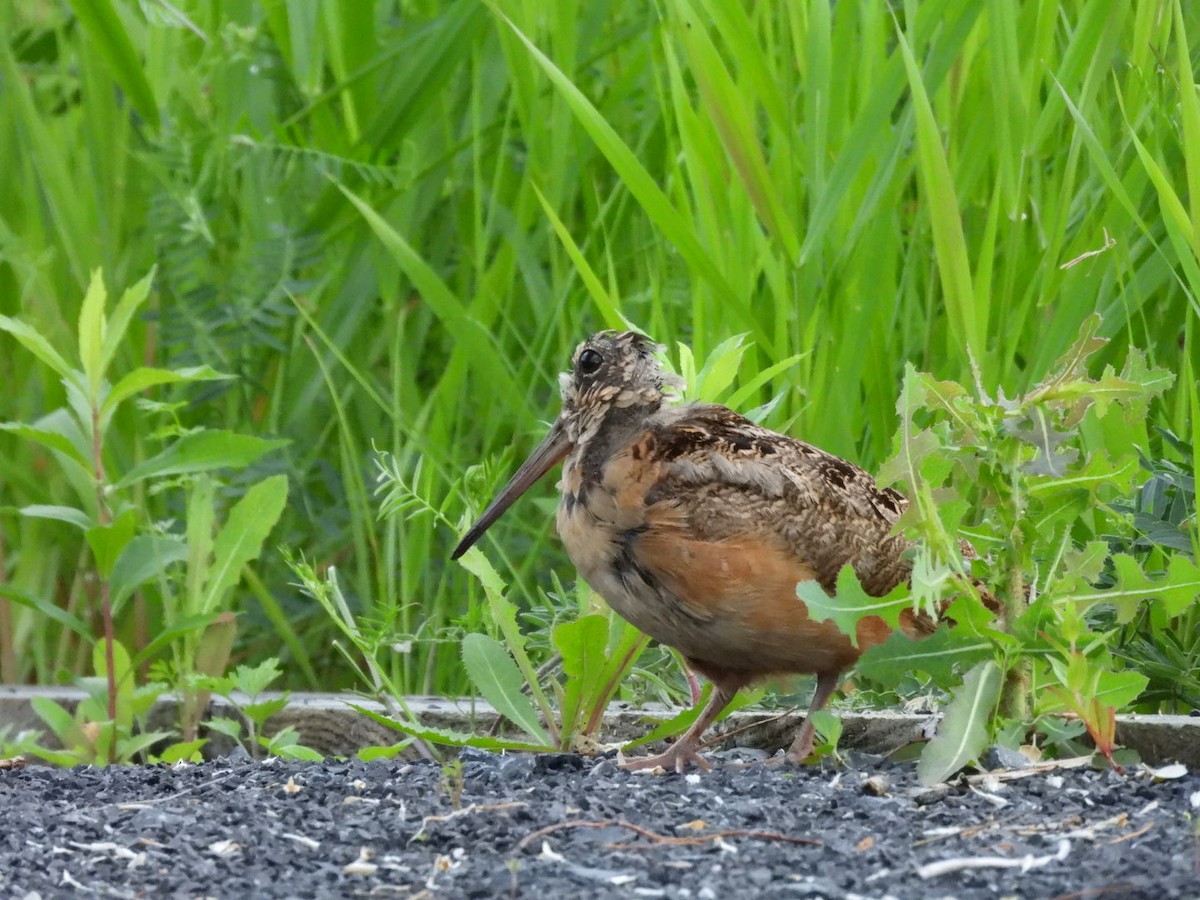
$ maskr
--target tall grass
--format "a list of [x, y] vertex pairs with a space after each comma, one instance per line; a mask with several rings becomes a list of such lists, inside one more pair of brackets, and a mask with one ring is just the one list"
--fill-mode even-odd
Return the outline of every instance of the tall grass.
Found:
[[[372, 450], [391, 450], [420, 508], [464, 519], [535, 441], [557, 408], [555, 378], [576, 342], [592, 330], [632, 322], [666, 343], [689, 342], [699, 360], [732, 334], [749, 335], [742, 380], [793, 355], [799, 361], [745, 398], [747, 408], [781, 395], [767, 422], [872, 467], [889, 451], [900, 372], [906, 360], [948, 379], [980, 378], [988, 390], [1015, 391], [1034, 382], [1075, 337], [1085, 315], [1101, 311], [1112, 363], [1133, 343], [1182, 375], [1157, 415], [1173, 432], [1194, 437], [1200, 268], [1200, 109], [1192, 74], [1200, 54], [1200, 10], [1185, 0], [1095, 0], [788, 3], [687, 0], [581, 2], [383, 0], [373, 3], [18, 1], [0, 5], [0, 313], [25, 317], [67, 346], [90, 270], [101, 265], [117, 290], [159, 264], [154, 310], [122, 350], [128, 360], [176, 366], [199, 360], [241, 377], [235, 385], [183, 395], [182, 419], [293, 439], [285, 469], [294, 486], [279, 541], [340, 572], [343, 588], [382, 636], [416, 638], [390, 674], [409, 691], [455, 691], [464, 684], [450, 634], [480, 626], [478, 587], [445, 557], [456, 536], [430, 515], [377, 521]], [[80, 603], [85, 553], [69, 528], [13, 512], [60, 494], [39, 452], [0, 433], [0, 582], [63, 603]], [[275, 555], [260, 562], [242, 606], [239, 654], [282, 654], [293, 686], [341, 687], [351, 678], [330, 644], [334, 632]], [[526, 606], [545, 619], [569, 599], [549, 596], [552, 572], [574, 577], [552, 535], [548, 485], [491, 532], [487, 547]], [[4, 680], [52, 680], [90, 657], [52, 622], [0, 598], [0, 661]], [[0, 344], [0, 419], [30, 421], [62, 402], [62, 386], [10, 343]], [[110, 452], [133, 461], [155, 450], [138, 415], [112, 428]], [[161, 620], [150, 590], [119, 624], [127, 639], [143, 642]], [[181, 515], [170, 493], [143, 498], [147, 519]]]

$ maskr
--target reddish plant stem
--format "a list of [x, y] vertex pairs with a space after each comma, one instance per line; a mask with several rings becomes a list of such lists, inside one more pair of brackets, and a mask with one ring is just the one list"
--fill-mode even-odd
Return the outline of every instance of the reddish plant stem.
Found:
[[[1010, 535], [1011, 553], [1007, 595], [1004, 599], [1002, 615], [1005, 633], [1014, 634], [1018, 620], [1027, 608], [1027, 586], [1024, 578], [1025, 544], [1023, 535], [1019, 527], [1014, 527]], [[1029, 715], [1029, 665], [1026, 659], [1018, 657], [1006, 672], [1000, 700], [1000, 713], [1008, 719], [1028, 720]], [[1019, 516], [1024, 511], [1024, 505], [1014, 501], [1014, 508]], [[1014, 494], [1017, 489], [1014, 481]]]
[[604, 685], [603, 689], [596, 699], [582, 734], [592, 735], [598, 732], [603, 716], [607, 709], [608, 702], [619, 686], [620, 682], [627, 673], [632, 662], [645, 647], [650, 639], [643, 635], [628, 651], [615, 671], [612, 679]]

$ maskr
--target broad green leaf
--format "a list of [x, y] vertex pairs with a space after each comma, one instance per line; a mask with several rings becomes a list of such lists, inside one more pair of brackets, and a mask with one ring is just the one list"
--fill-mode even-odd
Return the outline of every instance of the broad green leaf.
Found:
[[988, 724], [999, 697], [1002, 680], [1002, 671], [993, 660], [984, 660], [969, 671], [958, 689], [954, 691], [936, 735], [922, 753], [918, 766], [918, 774], [923, 784], [930, 786], [940, 783], [979, 756], [988, 743]]
[[1073, 548], [1064, 553], [1058, 568], [1058, 574], [1047, 593], [1053, 596], [1057, 596], [1079, 590], [1090, 590], [1090, 585], [1096, 582], [1101, 576], [1110, 551], [1107, 543], [1100, 540], [1093, 540], [1081, 547]]
[[216, 614], [213, 619], [204, 629], [195, 643], [193, 669], [199, 676], [221, 676], [228, 667], [237, 633], [237, 617], [232, 611], [223, 611]]
[[883, 597], [871, 597], [863, 589], [851, 565], [847, 564], [839, 571], [835, 596], [830, 597], [818, 583], [812, 580], [800, 582], [796, 589], [797, 596], [807, 607], [809, 616], [816, 622], [832, 620], [837, 627], [850, 638], [852, 645], [858, 646], [857, 626], [860, 620], [869, 616], [879, 616], [893, 629], [899, 629], [901, 612], [912, 607], [911, 591], [907, 585], [901, 584]]
[[[895, 443], [894, 455], [879, 469], [876, 480], [881, 486], [902, 482], [914, 491], [920, 486], [927, 476], [923, 476], [923, 465], [927, 459], [946, 457], [944, 440], [941, 432], [934, 428], [918, 428], [915, 423], [916, 414], [924, 408], [929, 389], [922, 374], [910, 363], [906, 363], [901, 390], [896, 402], [896, 411], [900, 422]], [[945, 465], [947, 473], [951, 464], [947, 459]]]
[[155, 266], [143, 278], [125, 291], [115, 307], [109, 319], [101, 351], [101, 370], [106, 373], [135, 313], [148, 296], [156, 271]]
[[551, 749], [554, 743], [540, 723], [532, 702], [523, 690], [527, 683], [504, 645], [487, 635], [473, 633], [465, 636], [461, 644], [462, 659], [468, 675], [476, 688], [498, 712], [547, 749]]
[[978, 414], [973, 408], [972, 398], [968, 390], [957, 382], [938, 380], [926, 373], [920, 373], [912, 389], [916, 392], [920, 406], [931, 411], [939, 411], [951, 420], [963, 435], [970, 437], [979, 424]]
[[[1066, 679], [1059, 678], [1064, 683], [1040, 698], [1040, 710], [1044, 713], [1050, 713], [1065, 709], [1075, 711], [1089, 707], [1093, 701], [1101, 708], [1121, 709], [1136, 701], [1149, 683], [1149, 679], [1141, 673], [1128, 670], [1112, 671], [1088, 659], [1084, 664], [1090, 671], [1085, 673], [1086, 686], [1077, 688], [1065, 683]], [[1053, 667], [1057, 674], [1059, 668]]]
[[827, 709], [820, 709], [810, 714], [819, 743], [828, 744], [836, 753], [836, 748], [843, 734], [843, 724], [840, 717]]
[[232, 674], [233, 681], [237, 689], [251, 697], [255, 697], [264, 691], [283, 673], [279, 665], [279, 659], [272, 657], [265, 660], [257, 666], [239, 665]]
[[185, 606], [189, 613], [194, 613], [202, 608], [202, 600], [212, 564], [212, 547], [215, 516], [213, 499], [215, 490], [213, 480], [206, 475], [194, 480], [189, 490], [186, 527], [187, 569], [185, 596]]
[[82, 302], [78, 324], [78, 349], [83, 370], [93, 402], [97, 402], [103, 382], [102, 347], [105, 342], [106, 321], [104, 311], [107, 295], [101, 270], [97, 269], [92, 272], [90, 284]]
[[894, 685], [914, 670], [926, 672], [939, 687], [951, 687], [958, 683], [957, 673], [968, 669], [994, 652], [992, 641], [973, 635], [959, 634], [947, 625], [943, 625], [927, 638], [915, 640], [898, 631], [891, 634], [884, 643], [869, 648], [857, 662], [857, 671], [864, 677], [886, 685]]
[[100, 577], [107, 580], [110, 576], [115, 564], [134, 536], [137, 523], [137, 511], [130, 506], [111, 522], [103, 525], [94, 525], [86, 530], [85, 535], [93, 554]]
[[[143, 718], [147, 716], [162, 696], [169, 691], [171, 686], [162, 681], [150, 681], [140, 684], [135, 684], [132, 702], [133, 715], [137, 718]], [[130, 664], [136, 673], [137, 663], [135, 658]]]
[[1141, 602], [1154, 597], [1170, 617], [1178, 616], [1200, 596], [1200, 567], [1182, 555], [1172, 556], [1165, 575], [1159, 578], [1152, 578], [1143, 571], [1135, 558], [1127, 554], [1117, 554], [1112, 558], [1116, 583], [1110, 588], [1095, 589], [1085, 588], [1067, 595], [1062, 599], [1082, 604], [1085, 608], [1098, 603], [1112, 604], [1116, 609], [1118, 621], [1125, 624], [1133, 619]]
[[[1111, 366], [1106, 366], [1100, 378], [1090, 382], [1086, 395], [1095, 406], [1098, 415], [1103, 416], [1114, 402], [1126, 406], [1133, 404], [1144, 404], [1171, 386], [1175, 379], [1174, 374], [1158, 367], [1151, 369], [1146, 368], [1140, 353], [1131, 347], [1125, 369], [1119, 376]], [[1146, 380], [1135, 380], [1130, 377], [1131, 368], [1136, 372], [1140, 365], [1142, 371], [1138, 373]]]
[[684, 397], [689, 403], [700, 399], [697, 393], [697, 374], [694, 357], [691, 347], [682, 342], [677, 343], [679, 363], [679, 374], [684, 384]]
[[1067, 495], [1081, 492], [1086, 495], [1094, 495], [1102, 488], [1109, 488], [1109, 495], [1127, 493], [1132, 487], [1133, 480], [1139, 471], [1137, 459], [1131, 455], [1115, 461], [1105, 451], [1097, 451], [1082, 466], [1067, 472], [1063, 477], [1045, 478], [1039, 477], [1031, 478], [1026, 489], [1031, 494], [1043, 499], [1053, 498], [1060, 503]]
[[110, 583], [114, 613], [137, 588], [160, 575], [171, 565], [187, 558], [187, 544], [180, 536], [145, 534], [132, 537], [113, 567], [110, 576]]
[[275, 475], [252, 486], [230, 511], [227, 521], [213, 542], [213, 564], [198, 612], [207, 612], [217, 609], [225, 592], [236, 584], [245, 565], [258, 557], [265, 539], [278, 520], [285, 506], [288, 491], [287, 476]]
[[158, 757], [158, 761], [168, 765], [172, 765], [179, 762], [198, 762], [203, 761], [200, 752], [204, 745], [208, 742], [208, 738], [199, 738], [193, 741], [183, 742], [177, 742], [167, 747]]
[[360, 748], [355, 754], [356, 758], [364, 762], [369, 762], [380, 759], [389, 760], [396, 758], [412, 745], [413, 739], [409, 738], [394, 744], [383, 746], [372, 746]]
[[993, 642], [1005, 642], [1008, 636], [996, 630], [996, 613], [988, 609], [979, 597], [965, 590], [956, 595], [949, 603], [942, 614], [945, 619], [952, 621], [955, 635], [964, 639], [968, 636], [987, 639]]
[[1054, 479], [1064, 478], [1079, 456], [1079, 450], [1069, 445], [1060, 449], [1060, 445], [1074, 441], [1074, 432], [1065, 432], [1055, 429], [1045, 409], [1038, 406], [1029, 409], [1026, 416], [1005, 420], [1005, 430], [1018, 440], [1035, 448], [1037, 453], [1034, 459], [1021, 466], [1022, 473]]
[[695, 394], [703, 402], [720, 402], [725, 392], [736, 376], [746, 349], [745, 339], [746, 335], [740, 334], [726, 339], [710, 352], [696, 378]]
[[270, 718], [287, 707], [288, 699], [286, 696], [244, 705], [240, 711], [260, 727]]
[[[130, 657], [121, 642], [114, 640], [111, 645], [113, 662], [113, 673], [117, 694], [116, 711], [117, 715], [116, 723], [119, 728], [126, 729], [132, 727], [133, 715], [133, 694], [135, 686], [132, 674]], [[107, 652], [107, 641], [101, 638], [93, 644], [93, 666], [98, 677], [106, 682], [108, 673]], [[95, 717], [95, 721], [107, 720], [107, 696], [94, 695], [88, 699], [101, 704], [104, 711]]]
[[69, 750], [65, 751], [53, 750], [37, 744], [35, 740], [17, 742], [17, 746], [20, 750], [28, 755], [36, 757], [50, 764], [64, 769], [81, 764], [88, 764], [91, 760], [90, 752], [85, 758], [82, 754]]
[[137, 733], [127, 737], [118, 737], [116, 744], [116, 758], [123, 762], [133, 762], [138, 760], [140, 755], [154, 745], [175, 736], [175, 732], [167, 731], [147, 731]]
[[102, 404], [102, 412], [109, 413], [124, 400], [151, 387], [164, 384], [185, 383], [199, 381], [232, 379], [236, 376], [219, 373], [208, 365], [173, 370], [145, 367], [135, 369], [124, 376], [115, 384], [105, 397]]
[[213, 716], [204, 720], [204, 725], [205, 729], [222, 734], [236, 741], [241, 740], [243, 728], [240, 721], [226, 717]]
[[[1157, 366], [1152, 367], [1147, 364], [1145, 354], [1136, 347], [1130, 347], [1127, 353], [1126, 360], [1119, 377], [1122, 382], [1136, 384], [1140, 389], [1136, 396], [1121, 398], [1122, 405], [1133, 416], [1145, 416], [1149, 401], [1159, 396], [1175, 384], [1177, 377], [1175, 373], [1166, 368]], [[1097, 404], [1098, 410], [1103, 408], [1101, 404]]]
[[116, 488], [123, 488], [147, 478], [200, 472], [223, 468], [243, 468], [267, 453], [287, 445], [288, 440], [270, 440], [223, 430], [206, 430], [184, 436], [157, 455], [133, 467], [117, 483]]
[[47, 697], [39, 696], [33, 696], [30, 701], [31, 708], [48, 726], [64, 747], [73, 747], [78, 743], [80, 736], [75, 718], [63, 707], [55, 701]]
[[902, 483], [914, 490], [923, 483], [921, 463], [927, 458], [939, 454], [944, 448], [944, 444], [939, 435], [934, 429], [923, 429], [913, 434], [901, 434], [898, 439], [900, 449], [879, 470], [876, 480], [878, 484], [883, 486]]
[[590, 706], [590, 700], [601, 692], [606, 655], [605, 650], [608, 633], [608, 621], [602, 615], [588, 615], [578, 619], [559, 624], [552, 633], [552, 643], [562, 657], [562, 666], [565, 679], [561, 715], [565, 741], [569, 740], [578, 730], [580, 716], [585, 706]]
[[1115, 671], [1101, 668], [1098, 672], [1091, 697], [1103, 705], [1119, 710], [1127, 707], [1139, 697], [1149, 684], [1149, 679], [1140, 672], [1125, 670]]
[[66, 361], [36, 329], [21, 320], [0, 315], [0, 329], [9, 333], [30, 352], [59, 375], [65, 381], [82, 382], [81, 373], [71, 367]]
[[80, 451], [70, 437], [60, 431], [14, 422], [0, 422], [0, 431], [6, 431], [26, 440], [32, 441], [48, 448], [64, 454], [84, 467], [89, 467], [90, 463], [86, 456]]
[[84, 512], [74, 507], [35, 504], [24, 507], [19, 510], [20, 514], [32, 518], [37, 518], [60, 521], [75, 526], [86, 532], [95, 527], [95, 522]]
[[602, 671], [599, 676], [598, 690], [584, 700], [584, 709], [588, 717], [583, 726], [584, 733], [593, 734], [598, 730], [608, 703], [649, 643], [650, 638], [615, 613], [610, 613], [610, 631], [607, 651], [604, 655]]
[[1057, 359], [1051, 369], [1051, 374], [1034, 388], [1025, 398], [1027, 402], [1040, 400], [1043, 395], [1051, 395], [1060, 390], [1062, 385], [1070, 381], [1087, 378], [1086, 361], [1108, 343], [1107, 339], [1096, 336], [1103, 321], [1097, 312], [1085, 317], [1079, 328], [1079, 336], [1069, 349]]
[[382, 725], [420, 740], [435, 744], [459, 747], [473, 747], [492, 751], [511, 750], [521, 752], [545, 752], [554, 748], [544, 745], [454, 731], [450, 729], [439, 729], [401, 722], [379, 713], [354, 704], [349, 704], [353, 709]]
[[274, 736], [268, 745], [268, 747], [274, 755], [287, 759], [315, 762], [320, 762], [326, 758], [320, 753], [309, 747], [297, 744], [281, 746], [276, 746]]
[[1127, 408], [1144, 409], [1146, 404], [1173, 384], [1175, 375], [1159, 367], [1149, 368], [1140, 352], [1132, 347], [1122, 372], [1118, 375], [1112, 366], [1106, 366], [1099, 380], [1090, 378], [1085, 371], [1074, 373], [1059, 373], [1022, 400], [1022, 406], [1027, 409], [1039, 404], [1048, 404], [1057, 408], [1075, 405], [1075, 411], [1067, 421], [1067, 425], [1074, 425], [1088, 405], [1094, 405], [1099, 416], [1104, 416], [1115, 402]]

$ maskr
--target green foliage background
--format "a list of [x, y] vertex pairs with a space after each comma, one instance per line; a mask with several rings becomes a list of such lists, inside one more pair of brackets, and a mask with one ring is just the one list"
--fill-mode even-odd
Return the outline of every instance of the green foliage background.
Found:
[[[447, 559], [455, 524], [468, 516], [538, 437], [557, 408], [556, 376], [583, 335], [630, 320], [665, 343], [689, 342], [699, 360], [735, 333], [749, 336], [741, 380], [796, 357], [745, 399], [746, 408], [777, 400], [766, 422], [872, 468], [888, 454], [905, 362], [945, 379], [971, 381], [1011, 394], [1036, 382], [1097, 310], [1110, 343], [1099, 361], [1119, 366], [1130, 344], [1180, 376], [1152, 418], [1194, 444], [1200, 243], [1200, 111], [1192, 73], [1200, 56], [1200, 7], [1185, 0], [951, 0], [839, 2], [388, 0], [325, 3], [84, 0], [15, 0], [0, 7], [0, 314], [22, 317], [69, 348], [91, 269], [102, 266], [115, 293], [158, 264], [152, 308], [121, 351], [125, 365], [210, 365], [239, 379], [156, 398], [186, 400], [178, 419], [293, 442], [227, 486], [227, 504], [253, 479], [283, 471], [293, 486], [277, 540], [321, 567], [337, 565], [342, 588], [380, 637], [397, 645], [392, 676], [410, 692], [462, 690], [456, 632], [483, 628], [478, 585]], [[0, 580], [90, 616], [86, 552], [68, 526], [15, 514], [25, 504], [62, 502], [68, 486], [47, 481], [45, 451], [0, 433]], [[240, 601], [239, 657], [282, 656], [290, 686], [344, 687], [353, 681], [331, 644], [334, 627], [273, 552], [266, 552]], [[547, 574], [573, 575], [552, 535], [548, 485], [497, 526], [488, 550], [536, 623], [580, 602]], [[0, 602], [1, 680], [49, 680], [85, 669], [92, 654], [35, 612]], [[62, 403], [62, 385], [6, 337], [0, 339], [0, 419], [30, 421]], [[108, 450], [124, 469], [157, 452], [153, 414], [128, 410], [110, 431]], [[389, 450], [412, 491], [409, 516], [377, 520], [372, 449]], [[152, 589], [117, 624], [127, 646], [143, 644], [161, 620]], [[180, 521], [181, 498], [169, 490], [143, 497], [145, 521]]]

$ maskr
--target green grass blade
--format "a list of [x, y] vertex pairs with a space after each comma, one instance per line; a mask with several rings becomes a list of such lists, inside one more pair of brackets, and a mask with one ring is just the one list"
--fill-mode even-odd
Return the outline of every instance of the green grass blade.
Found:
[[111, 71], [114, 79], [129, 96], [134, 109], [142, 116], [153, 130], [157, 131], [160, 126], [159, 108], [144, 65], [139, 56], [116, 8], [109, 0], [70, 0], [72, 8], [88, 35], [90, 47], [104, 59]]

